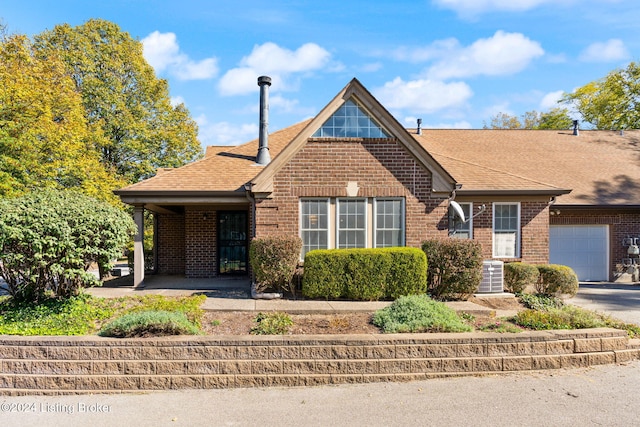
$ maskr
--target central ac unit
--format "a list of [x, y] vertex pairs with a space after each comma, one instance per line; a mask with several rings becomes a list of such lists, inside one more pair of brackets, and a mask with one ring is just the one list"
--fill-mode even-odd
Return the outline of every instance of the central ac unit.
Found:
[[503, 293], [503, 261], [488, 260], [483, 262], [482, 279], [478, 292], [479, 293]]

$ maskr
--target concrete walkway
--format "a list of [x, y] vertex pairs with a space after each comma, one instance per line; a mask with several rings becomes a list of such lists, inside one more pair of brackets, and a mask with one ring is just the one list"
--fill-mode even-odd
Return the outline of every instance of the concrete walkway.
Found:
[[[92, 295], [102, 297], [117, 297], [121, 296], [155, 294], [170, 296], [184, 296], [196, 294], [203, 294], [207, 297], [202, 309], [214, 311], [285, 311], [291, 313], [328, 313], [351, 312], [372, 312], [390, 305], [389, 301], [372, 302], [362, 301], [336, 301], [292, 299], [257, 300], [250, 298], [250, 284], [247, 278], [238, 278], [188, 279], [178, 276], [166, 276], [154, 275], [146, 277], [144, 286], [140, 289], [133, 289], [132, 277], [123, 277], [106, 282], [102, 287], [90, 288], [85, 291]], [[493, 315], [500, 317], [512, 314], [491, 309], [466, 301], [460, 302], [448, 302], [447, 304], [457, 311], [462, 311], [475, 315]]]

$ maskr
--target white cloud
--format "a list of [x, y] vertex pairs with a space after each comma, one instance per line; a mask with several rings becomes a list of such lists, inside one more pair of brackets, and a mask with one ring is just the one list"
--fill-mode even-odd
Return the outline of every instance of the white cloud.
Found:
[[226, 122], [209, 123], [206, 116], [202, 115], [195, 118], [199, 128], [199, 138], [203, 146], [211, 146], [236, 145], [244, 143], [257, 138], [259, 130], [257, 124], [244, 124], [236, 125]]
[[166, 71], [180, 80], [199, 80], [210, 79], [216, 76], [218, 72], [217, 58], [207, 58], [200, 61], [193, 61], [186, 54], [181, 52], [178, 44], [176, 35], [173, 33], [161, 33], [157, 30], [142, 39], [144, 56], [148, 63], [159, 73]]
[[231, 95], [246, 94], [257, 90], [257, 77], [261, 75], [269, 75], [272, 79], [272, 84], [275, 90], [286, 90], [292, 87], [291, 80], [286, 77], [296, 73], [304, 73], [328, 67], [331, 55], [328, 51], [314, 43], [304, 44], [294, 51], [281, 47], [274, 43], [269, 42], [264, 44], [255, 46], [252, 52], [241, 60], [240, 67], [229, 70], [220, 80], [219, 87], [221, 95]]
[[565, 91], [560, 90], [558, 91], [550, 92], [543, 97], [540, 103], [541, 110], [546, 111], [555, 108], [562, 107], [558, 103]]
[[433, 0], [434, 4], [443, 8], [453, 10], [459, 15], [465, 17], [473, 17], [479, 14], [496, 11], [503, 11], [520, 12], [529, 10], [545, 4], [555, 4], [563, 0]]
[[610, 62], [628, 59], [630, 55], [622, 40], [618, 39], [611, 39], [605, 42], [600, 42], [594, 43], [587, 47], [580, 55], [579, 59], [584, 62]]
[[460, 49], [458, 40], [454, 38], [447, 38], [449, 39], [438, 40], [427, 46], [419, 47], [411, 47], [403, 46], [396, 49], [391, 53], [392, 58], [401, 61], [413, 63], [427, 62], [428, 61], [444, 57], [453, 50]]
[[429, 80], [416, 80], [404, 82], [399, 76], [392, 81], [387, 83], [382, 87], [378, 88], [373, 91], [376, 97], [382, 104], [391, 109], [406, 109], [410, 110], [414, 113], [421, 113], [428, 114], [445, 109], [459, 107], [463, 106], [466, 102], [473, 94], [469, 86], [463, 82], [457, 82], [447, 83], [439, 81]]
[[180, 96], [170, 97], [170, 104], [174, 107], [175, 107], [180, 104], [185, 104], [186, 106], [186, 102], [184, 98]]
[[538, 42], [533, 41], [519, 33], [508, 33], [498, 30], [492, 37], [478, 40], [469, 46], [454, 48], [449, 55], [430, 67], [427, 74], [430, 78], [441, 79], [468, 77], [479, 75], [488, 75], [493, 76], [514, 74], [526, 68], [532, 60], [543, 55], [544, 51]]

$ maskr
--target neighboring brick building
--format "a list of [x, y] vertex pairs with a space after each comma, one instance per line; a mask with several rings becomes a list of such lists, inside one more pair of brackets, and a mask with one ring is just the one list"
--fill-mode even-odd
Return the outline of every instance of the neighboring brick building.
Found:
[[[628, 244], [640, 243], [640, 132], [581, 131], [578, 135], [568, 131], [404, 129], [355, 78], [314, 118], [268, 135], [264, 126], [259, 139], [237, 147], [209, 147], [204, 159], [180, 168], [163, 171], [152, 178], [117, 191], [124, 202], [135, 206], [139, 224], [143, 210], [155, 211], [156, 271], [161, 274], [178, 274], [190, 277], [213, 277], [228, 273], [246, 273], [249, 240], [255, 235], [292, 234], [303, 237], [303, 253], [316, 248], [406, 246], [419, 246], [426, 238], [445, 237], [472, 238], [482, 243], [484, 258], [535, 263], [554, 262], [571, 265], [583, 280], [611, 280], [627, 264], [638, 262], [628, 255]], [[469, 221], [462, 224], [449, 207], [455, 199]], [[140, 261], [136, 262], [136, 285], [144, 279]], [[270, 82], [263, 80], [261, 99]]]

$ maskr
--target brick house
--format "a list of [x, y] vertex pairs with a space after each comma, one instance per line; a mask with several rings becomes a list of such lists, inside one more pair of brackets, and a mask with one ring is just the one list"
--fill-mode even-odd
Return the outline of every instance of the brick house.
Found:
[[[142, 230], [144, 209], [154, 212], [155, 271], [160, 274], [176, 274], [194, 278], [247, 273], [247, 250], [251, 237], [275, 234], [295, 234], [303, 239], [302, 259], [307, 251], [318, 248], [418, 246], [427, 238], [450, 236], [479, 240], [485, 259], [538, 263], [555, 262], [573, 266], [581, 280], [612, 280], [620, 266], [635, 263], [627, 251], [640, 235], [640, 131], [611, 132], [605, 131], [457, 130], [405, 129], [355, 78], [314, 118], [267, 135], [269, 78], [261, 77], [261, 123], [259, 139], [239, 146], [208, 147], [204, 158], [177, 169], [159, 170], [157, 176], [116, 191], [124, 202], [134, 206], [134, 217]], [[139, 285], [145, 277], [140, 234], [136, 239], [134, 284]], [[452, 200], [464, 212], [466, 223], [453, 213]]]

